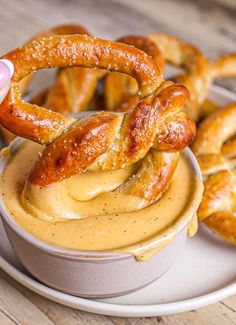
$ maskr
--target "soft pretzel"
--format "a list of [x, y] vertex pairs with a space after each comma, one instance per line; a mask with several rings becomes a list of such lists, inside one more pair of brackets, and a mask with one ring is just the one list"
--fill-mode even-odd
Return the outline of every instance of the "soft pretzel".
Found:
[[[204, 176], [214, 173], [220, 170], [228, 168], [232, 168], [236, 166], [236, 160], [234, 157], [234, 153], [236, 153], [236, 146], [231, 144], [231, 146], [226, 142], [236, 134], [236, 104], [234, 103], [216, 111], [207, 117], [203, 121], [198, 128], [197, 136], [192, 146], [194, 152], [198, 159], [202, 172]], [[232, 143], [235, 144], [235, 141]]]
[[235, 77], [236, 75], [236, 53], [231, 53], [222, 56], [212, 62], [210, 62], [212, 79], [213, 78], [215, 79], [217, 78], [228, 77]]
[[[201, 107], [206, 99], [209, 91], [209, 88], [214, 79], [224, 77], [231, 77], [236, 75], [236, 53], [226, 55], [210, 63], [205, 56], [198, 49], [176, 37], [164, 34], [150, 34], [148, 36], [159, 48], [166, 62], [177, 66], [184, 67], [185, 73], [177, 77], [176, 81], [185, 85], [190, 90], [190, 100], [187, 102], [186, 107], [187, 112], [196, 122], [200, 118], [202, 111]], [[206, 114], [205, 109], [202, 114]]]
[[204, 222], [208, 227], [227, 241], [236, 246], [236, 219], [234, 215], [236, 208], [235, 201], [236, 203], [236, 169], [232, 170], [223, 170], [216, 173], [210, 176], [205, 183], [205, 188], [203, 197], [198, 213], [199, 220]]
[[[235, 77], [236, 75], [236, 53], [230, 53], [232, 54], [227, 54], [220, 57], [217, 60], [209, 62], [211, 79], [213, 80], [214, 79], [226, 77]], [[201, 106], [200, 113], [200, 115], [201, 119], [215, 111], [215, 110], [219, 109], [220, 106], [211, 100], [207, 99], [205, 99], [205, 100]]]
[[236, 150], [235, 146], [227, 146], [227, 140], [236, 134], [236, 104], [232, 104], [214, 112], [203, 121], [198, 129], [197, 135], [192, 148], [199, 162], [205, 181], [205, 188], [202, 201], [198, 211], [198, 217], [200, 221], [204, 221], [207, 226], [226, 240], [236, 246], [236, 219], [234, 216], [236, 197], [236, 169], [234, 169], [236, 165]]
[[202, 104], [208, 93], [208, 87], [210, 80], [209, 67], [207, 58], [205, 57], [203, 53], [193, 46], [183, 41], [176, 37], [170, 35], [157, 33], [148, 35], [148, 36], [156, 45], [160, 50], [166, 62], [177, 66], [184, 67], [185, 73], [180, 76], [178, 76], [177, 81], [182, 83], [189, 89], [190, 93], [190, 100], [187, 102], [186, 107], [187, 113], [197, 121], [200, 114], [199, 106]]
[[123, 44], [93, 38], [89, 36], [81, 35], [71, 35], [67, 36], [53, 36], [40, 39], [27, 44], [7, 54], [4, 58], [8, 59], [13, 62], [15, 69], [11, 85], [11, 90], [3, 103], [0, 113], [0, 122], [14, 133], [41, 143], [48, 143], [57, 137], [76, 121], [75, 120], [55, 112], [24, 102], [21, 98], [18, 87], [18, 84], [24, 77], [37, 69], [57, 67], [72, 67], [79, 66], [87, 68], [95, 67], [100, 68], [107, 68], [111, 70], [117, 70], [134, 76], [137, 80], [139, 84], [141, 97], [145, 96], [154, 91], [163, 80], [156, 65], [148, 55], [136, 49]]
[[[188, 98], [188, 91], [184, 86], [176, 85], [170, 82], [163, 83], [163, 79], [157, 65], [150, 56], [135, 48], [124, 44], [106, 41], [86, 36], [54, 36], [36, 41], [10, 53], [4, 57], [13, 61], [15, 68], [11, 91], [3, 104], [0, 114], [0, 119], [2, 123], [18, 134], [38, 142], [49, 144], [37, 161], [30, 175], [28, 184], [29, 188], [33, 186], [43, 187], [62, 180], [86, 170], [109, 170], [122, 168], [131, 165], [143, 158], [142, 164], [135, 175], [117, 190], [144, 198], [149, 204], [160, 198], [168, 187], [177, 164], [180, 151], [193, 140], [195, 133], [195, 125], [191, 119], [185, 119], [186, 129], [178, 126], [178, 119], [181, 119], [180, 111]], [[51, 66], [58, 67], [76, 66], [105, 68], [128, 74], [135, 78], [139, 86], [139, 95], [141, 99], [133, 108], [126, 113], [100, 112], [77, 121], [57, 113], [23, 102], [17, 89], [18, 81], [33, 70]], [[173, 126], [169, 125], [167, 131], [165, 121], [169, 116], [173, 117], [175, 113], [178, 118]], [[166, 147], [171, 151], [166, 153]]]
[[[0, 127], [1, 135], [3, 139], [5, 144], [9, 144], [14, 138], [15, 136], [5, 128], [1, 126]], [[19, 91], [24, 95], [27, 90], [27, 88], [31, 80], [32, 80], [33, 74], [26, 76], [19, 84]]]

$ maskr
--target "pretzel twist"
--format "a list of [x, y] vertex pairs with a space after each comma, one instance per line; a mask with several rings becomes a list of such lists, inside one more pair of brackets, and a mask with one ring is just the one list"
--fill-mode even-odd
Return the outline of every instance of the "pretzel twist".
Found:
[[[150, 148], [160, 151], [160, 147], [155, 140], [158, 134], [161, 134], [163, 119], [174, 113], [173, 106], [177, 113], [182, 107], [188, 97], [188, 93], [183, 86], [171, 85], [167, 83], [165, 88], [157, 95], [150, 96], [139, 103], [127, 113], [116, 113], [104, 112], [93, 114], [88, 117], [77, 122], [70, 130], [54, 141], [52, 145], [45, 150], [42, 157], [35, 166], [34, 172], [31, 181], [39, 184], [45, 187], [45, 179], [51, 183], [69, 177], [86, 169], [95, 170], [109, 170], [123, 168], [134, 163], [147, 155]], [[192, 141], [195, 131], [194, 124], [190, 121], [188, 143]], [[71, 151], [70, 159], [66, 158]], [[168, 133], [175, 132], [175, 128]], [[172, 157], [177, 157], [174, 152]], [[64, 146], [60, 145], [64, 142]]]
[[[1, 123], [17, 134], [37, 142], [48, 145], [32, 169], [25, 191], [30, 190], [34, 185], [42, 188], [87, 170], [110, 170], [122, 168], [133, 164], [143, 158], [142, 163], [134, 176], [116, 190], [144, 198], [148, 205], [161, 197], [168, 187], [176, 168], [179, 156], [179, 151], [192, 142], [195, 132], [195, 125], [191, 119], [185, 118], [186, 127], [183, 129], [178, 121], [181, 117], [181, 110], [189, 96], [187, 89], [180, 85], [175, 85], [171, 82], [164, 82], [157, 64], [150, 56], [136, 48], [124, 44], [97, 39], [87, 36], [76, 35], [72, 36], [54, 36], [34, 41], [4, 56], [13, 62], [15, 69], [11, 89], [0, 110], [0, 119]], [[139, 95], [141, 99], [132, 109], [125, 113], [100, 112], [79, 120], [74, 119], [38, 106], [23, 102], [18, 91], [18, 84], [22, 78], [33, 71], [47, 67], [69, 67], [77, 66], [89, 68], [101, 68], [125, 73], [135, 78], [139, 86]], [[170, 124], [167, 130], [165, 121], [176, 116], [176, 123]], [[168, 147], [171, 152], [166, 152]]]
[[[127, 111], [138, 102], [139, 98], [138, 94], [137, 83], [132, 77], [117, 72], [113, 72], [107, 76], [105, 80], [104, 92], [106, 109], [110, 111], [120, 111], [125, 112]], [[167, 119], [162, 119], [162, 130], [156, 135], [155, 142], [158, 150], [165, 151], [169, 151], [182, 150], [189, 142], [190, 136], [189, 132], [192, 133], [192, 121], [188, 115], [183, 112], [178, 112], [172, 115], [170, 114]], [[131, 36], [121, 37], [118, 41], [119, 42], [130, 45], [142, 50], [152, 57], [162, 73], [164, 64], [162, 55], [154, 43], [146, 37], [136, 36]], [[177, 129], [177, 133], [173, 131]]]
[[236, 219], [234, 215], [236, 198], [236, 148], [230, 150], [230, 155], [223, 150], [225, 142], [230, 138], [236, 134], [236, 104], [231, 104], [213, 113], [204, 120], [200, 125], [192, 148], [199, 162], [205, 181], [205, 188], [202, 201], [198, 211], [198, 217], [200, 221], [204, 221], [207, 226], [226, 240], [232, 244], [236, 245]]

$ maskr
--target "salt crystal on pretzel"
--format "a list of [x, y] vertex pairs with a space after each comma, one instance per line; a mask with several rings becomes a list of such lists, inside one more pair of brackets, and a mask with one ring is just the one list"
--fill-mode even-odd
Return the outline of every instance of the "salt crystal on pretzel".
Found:
[[[147, 54], [134, 47], [125, 44], [96, 39], [89, 36], [72, 35], [68, 36], [52, 36], [31, 42], [5, 56], [14, 63], [15, 68], [10, 91], [0, 110], [0, 120], [3, 125], [17, 134], [37, 142], [47, 144], [47, 148], [43, 151], [31, 172], [25, 187], [24, 194], [35, 189], [42, 190], [53, 183], [59, 183], [65, 179], [87, 170], [110, 170], [123, 168], [143, 159], [141, 165], [134, 176], [122, 185], [118, 190], [125, 193], [144, 198], [147, 205], [159, 199], [167, 189], [177, 165], [180, 151], [192, 142], [195, 132], [195, 125], [191, 119], [185, 119], [187, 127], [183, 128], [180, 120], [186, 116], [179, 114], [190, 94], [185, 87], [168, 82], [164, 82], [158, 64]], [[100, 112], [78, 120], [63, 115], [23, 101], [18, 90], [18, 82], [28, 74], [38, 69], [56, 67], [73, 67], [75, 66], [90, 68], [96, 67], [125, 73], [136, 79], [139, 87], [140, 101], [126, 113]], [[176, 115], [176, 123], [170, 124], [166, 129], [166, 121], [171, 115], [172, 119]]]

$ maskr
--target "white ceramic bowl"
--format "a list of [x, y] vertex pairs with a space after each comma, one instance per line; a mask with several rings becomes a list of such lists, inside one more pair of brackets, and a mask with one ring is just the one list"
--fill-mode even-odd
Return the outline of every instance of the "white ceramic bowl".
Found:
[[[125, 294], [136, 290], [147, 285], [155, 280], [167, 271], [172, 265], [183, 248], [187, 234], [187, 224], [183, 225], [172, 242], [166, 247], [145, 262], [139, 262], [131, 255], [116, 254], [111, 252], [94, 252], [65, 249], [48, 244], [31, 235], [19, 226], [11, 216], [2, 199], [0, 199], [0, 211], [5, 230], [13, 248], [22, 263], [29, 272], [36, 278], [47, 285], [56, 289], [76, 296], [102, 298], [115, 296]], [[186, 148], [184, 153], [192, 166], [196, 174], [201, 178], [201, 173], [196, 160], [190, 149]], [[6, 157], [0, 157], [0, 173], [1, 175], [8, 161]], [[18, 149], [23, 140], [18, 138], [12, 147], [13, 152]], [[192, 211], [193, 215], [197, 211]]]

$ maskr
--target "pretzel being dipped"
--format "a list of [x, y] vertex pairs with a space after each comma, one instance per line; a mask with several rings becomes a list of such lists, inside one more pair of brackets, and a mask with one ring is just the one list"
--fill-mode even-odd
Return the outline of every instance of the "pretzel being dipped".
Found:
[[[168, 188], [171, 181], [179, 159], [179, 152], [165, 152], [159, 151], [158, 142], [155, 142], [155, 135], [162, 131], [162, 121], [174, 112], [173, 107], [177, 113], [188, 98], [188, 93], [183, 86], [167, 85], [157, 96], [150, 96], [125, 114], [103, 112], [91, 115], [77, 122], [65, 133], [58, 138], [42, 152], [42, 156], [38, 159], [29, 177], [24, 189], [24, 198], [29, 197], [27, 204], [36, 204], [33, 197], [47, 195], [52, 185], [56, 193], [61, 193], [65, 185], [63, 181], [73, 177], [87, 170], [97, 171], [104, 170], [115, 170], [129, 166], [133, 166], [137, 161], [143, 160], [134, 174], [114, 191], [139, 198], [142, 202], [139, 208], [148, 206], [161, 198]], [[190, 122], [188, 131], [183, 142], [179, 144], [179, 150], [191, 142], [195, 132], [194, 124]], [[74, 218], [74, 213], [69, 209], [65, 209], [64, 215], [70, 218]], [[57, 214], [57, 209], [53, 206], [53, 216]], [[176, 128], [172, 130], [175, 142]], [[170, 146], [172, 138], [167, 138]]]
[[[227, 140], [236, 135], [236, 104], [232, 104], [218, 110], [207, 117], [203, 121], [200, 125], [195, 141], [192, 148], [197, 157], [199, 163], [205, 180], [205, 188], [202, 201], [198, 211], [198, 216], [199, 220], [204, 222], [208, 227], [232, 244], [236, 245], [236, 219], [234, 215], [236, 194], [235, 190], [236, 188], [236, 148], [234, 144], [227, 147]], [[226, 146], [227, 150], [223, 148]]]
[[[104, 112], [93, 114], [86, 118], [79, 121], [67, 132], [53, 142], [43, 153], [42, 157], [36, 164], [33, 172], [30, 178], [31, 182], [44, 186], [62, 179], [67, 178], [86, 169], [95, 170], [109, 170], [123, 168], [132, 164], [146, 156], [151, 146], [154, 150], [161, 151], [163, 150], [156, 138], [163, 133], [163, 122], [168, 116], [179, 112], [188, 97], [188, 93], [183, 86], [171, 85], [167, 81], [166, 86], [159, 94], [149, 96], [134, 107], [127, 114]], [[188, 130], [183, 140], [182, 129], [179, 134], [175, 126], [163, 137], [163, 141], [172, 151], [180, 151], [193, 140], [195, 129], [193, 121], [189, 121]], [[176, 162], [176, 154], [168, 154], [173, 157]], [[172, 148], [174, 143], [174, 150]]]
[[[179, 151], [192, 142], [195, 132], [195, 126], [192, 120], [184, 118], [185, 128], [183, 129], [181, 110], [189, 95], [185, 87], [168, 82], [164, 83], [157, 64], [152, 60], [150, 56], [135, 48], [124, 44], [96, 39], [89, 36], [54, 36], [32, 42], [4, 56], [13, 62], [15, 69], [13, 77], [11, 91], [1, 107], [0, 116], [1, 122], [15, 133], [37, 142], [49, 145], [42, 153], [31, 172], [24, 190], [24, 198], [28, 197], [26, 192], [34, 193], [34, 190], [41, 191], [53, 184], [63, 187], [63, 180], [87, 170], [115, 170], [132, 165], [143, 158], [141, 165], [131, 179], [127, 180], [117, 191], [142, 198], [144, 207], [159, 199], [167, 189], [169, 185], [178, 162]], [[135, 78], [139, 86], [140, 101], [126, 113], [103, 112], [94, 114], [80, 120], [73, 119], [41, 107], [23, 102], [18, 91], [18, 84], [23, 77], [36, 69], [48, 67], [66, 67], [70, 66], [94, 67], [113, 70], [128, 74]], [[170, 116], [176, 116], [176, 122], [166, 127], [166, 122]]]

